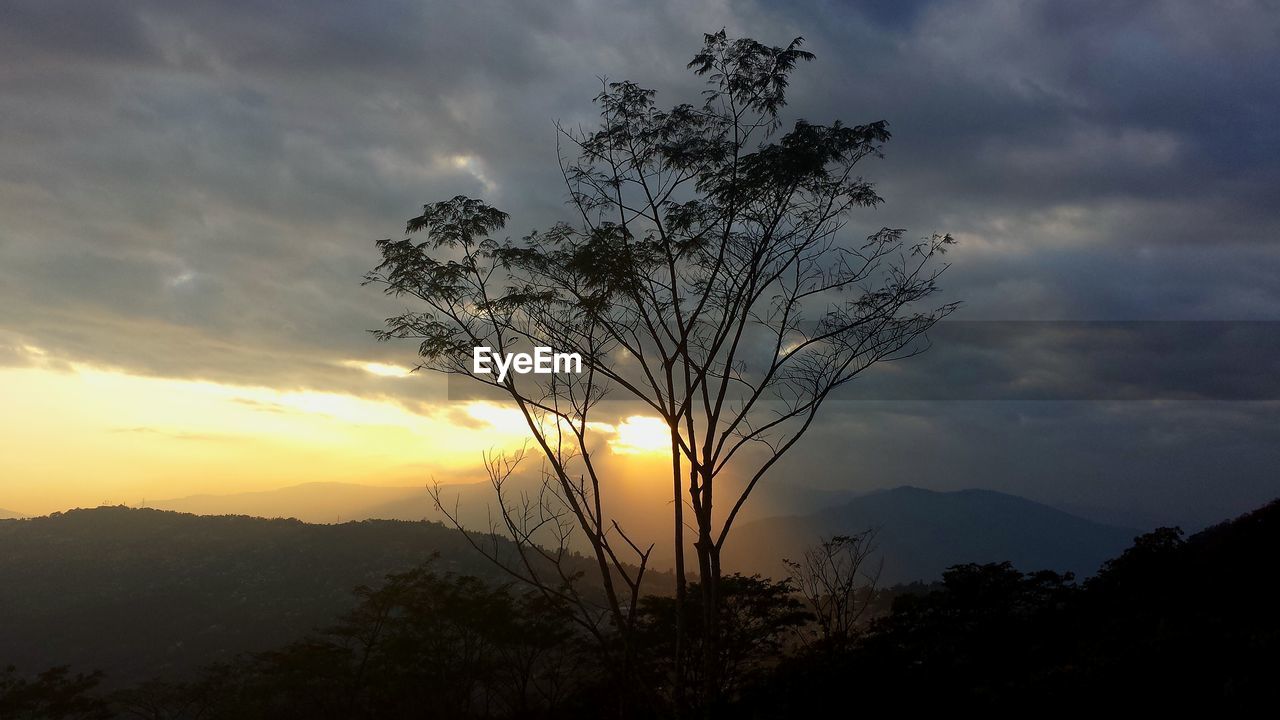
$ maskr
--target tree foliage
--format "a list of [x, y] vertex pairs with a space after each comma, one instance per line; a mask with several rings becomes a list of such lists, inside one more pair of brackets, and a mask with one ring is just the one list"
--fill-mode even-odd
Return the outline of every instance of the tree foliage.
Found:
[[[841, 709], [859, 712], [985, 711], [1003, 714], [1060, 706], [1177, 710], [1202, 709], [1237, 715], [1275, 704], [1280, 663], [1280, 621], [1273, 608], [1280, 581], [1273, 560], [1280, 547], [1280, 500], [1244, 517], [1185, 538], [1174, 528], [1140, 536], [1131, 548], [1082, 584], [1055, 572], [1022, 572], [1005, 563], [957, 565], [935, 583], [877, 592], [894, 600], [892, 609], [865, 614], [845, 642], [796, 643], [817, 622], [791, 582], [733, 575], [722, 578], [715, 676], [722, 685], [714, 703], [700, 708], [717, 717], [766, 718], [808, 717]], [[432, 563], [357, 590], [352, 609], [304, 639], [213, 665], [192, 679], [174, 675], [113, 692], [100, 691], [103, 675], [58, 668], [36, 675], [0, 670], [0, 718], [143, 718], [150, 720], [289, 717], [346, 718], [378, 717], [529, 718], [671, 717], [670, 705], [637, 705], [616, 690], [608, 656], [562, 605], [551, 604], [523, 585], [503, 586], [440, 571]], [[668, 595], [645, 598], [638, 607], [633, 639], [639, 674], [660, 692], [670, 692], [681, 668], [689, 688], [701, 685], [707, 630], [696, 584], [685, 604]], [[683, 614], [686, 662], [679, 664], [674, 631]], [[205, 616], [193, 612], [190, 623], [201, 627]], [[82, 634], [82, 644], [102, 641]]]
[[0, 669], [0, 717], [12, 720], [100, 720], [111, 717], [107, 704], [93, 692], [99, 684], [103, 674], [99, 671], [88, 673], [74, 673], [66, 666], [52, 667], [33, 677], [24, 677], [12, 665]]
[[178, 717], [198, 716], [212, 719], [296, 717], [345, 719], [443, 717], [455, 718], [542, 717], [559, 713], [569, 698], [578, 698], [595, 673], [582, 671], [589, 658], [561, 608], [549, 606], [538, 596], [492, 585], [473, 577], [438, 573], [428, 564], [410, 571], [389, 575], [379, 588], [356, 588], [357, 605], [324, 631], [275, 650], [246, 655], [235, 661], [210, 667], [199, 680], [184, 687], [146, 686], [116, 698], [124, 708], [167, 707]]

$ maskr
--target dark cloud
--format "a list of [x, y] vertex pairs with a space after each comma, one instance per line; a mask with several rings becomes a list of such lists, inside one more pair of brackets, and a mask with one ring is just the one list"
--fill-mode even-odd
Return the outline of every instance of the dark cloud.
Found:
[[[409, 364], [410, 347], [374, 344], [366, 332], [400, 307], [358, 282], [375, 260], [371, 240], [394, 235], [423, 202], [463, 193], [485, 196], [512, 214], [513, 235], [562, 217], [552, 122], [590, 123], [598, 74], [655, 86], [667, 104], [695, 99], [699, 82], [683, 68], [703, 32], [721, 28], [779, 44], [802, 34], [819, 58], [799, 71], [791, 93], [795, 114], [815, 121], [887, 119], [895, 134], [886, 159], [868, 167], [889, 202], [854, 223], [867, 232], [886, 225], [961, 237], [946, 284], [968, 320], [1280, 320], [1280, 220], [1274, 189], [1280, 186], [1280, 12], [1266, 2], [1203, 3], [803, 2], [429, 2], [43, 2], [7, 2], [0, 39], [0, 363], [25, 364], [28, 344], [57, 357], [149, 374], [401, 397], [412, 406], [441, 398], [440, 383], [374, 377], [340, 363], [355, 360]], [[965, 378], [1004, 389], [1029, 367], [1064, 367], [1070, 387], [1134, 387], [1145, 402], [1062, 408], [1052, 403], [1021, 415], [998, 403], [898, 406], [843, 404], [819, 433], [874, 439], [882, 449], [860, 479], [984, 485], [1060, 500], [1095, 497], [1169, 514], [1215, 489], [1215, 506], [1237, 511], [1274, 486], [1270, 415], [1258, 403], [1180, 404], [1175, 421], [1154, 408], [1149, 379], [1188, 375], [1207, 399], [1245, 393], [1269, 366], [1210, 343], [1184, 353], [1136, 342], [1101, 352], [1089, 345], [1034, 344], [1010, 353], [960, 342], [954, 353], [909, 371], [952, 386]], [[1158, 447], [1160, 438], [1198, 438], [1135, 456], [1127, 447]], [[865, 448], [868, 439], [815, 446]], [[1141, 492], [1181, 500], [1141, 501]], [[1053, 472], [1032, 477], [1037, 460]]]
[[1274, 467], [1280, 460], [1280, 402], [1153, 401], [1149, 402], [974, 402], [834, 403], [829, 409], [829, 420], [807, 442], [825, 450], [821, 456], [799, 453], [786, 458], [773, 482], [811, 479], [825, 487], [861, 490], [908, 484], [944, 489], [983, 487], [1015, 493], [1083, 511], [1105, 521], [1141, 528], [1178, 524], [1186, 528], [1201, 527], [1268, 501], [1277, 495]]
[[1220, 400], [1225, 401], [1280, 401], [1280, 322], [1194, 321], [977, 321], [943, 321], [911, 348], [929, 350], [904, 362], [872, 367], [859, 381], [859, 388], [849, 396], [863, 400], [1144, 401]]

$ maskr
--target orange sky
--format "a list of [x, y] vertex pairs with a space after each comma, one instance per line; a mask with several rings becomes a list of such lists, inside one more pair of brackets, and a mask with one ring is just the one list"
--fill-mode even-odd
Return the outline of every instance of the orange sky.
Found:
[[[381, 485], [421, 485], [433, 478], [443, 481], [480, 480], [483, 452], [520, 448], [528, 434], [515, 410], [485, 403], [441, 403], [428, 414], [413, 412], [394, 401], [329, 392], [297, 391], [141, 376], [87, 365], [62, 363], [36, 347], [24, 348], [32, 362], [26, 367], [0, 368], [0, 397], [5, 398], [0, 420], [0, 507], [27, 514], [40, 514], [74, 507], [152, 501], [205, 493], [220, 494], [271, 489], [304, 482], [334, 481]], [[615, 426], [598, 425], [614, 453], [630, 456], [667, 449], [665, 430], [658, 419], [637, 417]], [[372, 364], [360, 368], [382, 377], [404, 375], [402, 367]], [[435, 379], [417, 374], [395, 382], [430, 382]]]

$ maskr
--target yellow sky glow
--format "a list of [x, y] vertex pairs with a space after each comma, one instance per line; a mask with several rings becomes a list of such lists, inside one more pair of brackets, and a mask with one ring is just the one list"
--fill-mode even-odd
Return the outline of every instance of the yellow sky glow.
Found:
[[350, 360], [339, 363], [346, 367], [352, 367], [380, 377], [406, 377], [410, 376], [412, 372], [411, 368], [401, 366], [392, 364], [373, 362], [369, 362], [354, 360]]
[[103, 503], [136, 504], [147, 498], [160, 499], [199, 493], [226, 493], [268, 489], [302, 482], [335, 481], [393, 485], [425, 483], [435, 473], [473, 478], [483, 451], [520, 446], [525, 435], [511, 426], [495, 427], [486, 422], [484, 406], [458, 408], [470, 422], [458, 423], [458, 416], [416, 414], [395, 403], [327, 392], [285, 392], [263, 387], [245, 387], [198, 381], [143, 377], [75, 365], [70, 372], [38, 368], [0, 368], [0, 397], [4, 398], [0, 432], [0, 506], [30, 514]]
[[[517, 449], [526, 443], [528, 431], [518, 410], [489, 403], [441, 403], [438, 413], [418, 414], [391, 400], [315, 391], [284, 391], [265, 387], [140, 376], [82, 365], [60, 370], [38, 348], [31, 348], [28, 355], [45, 363], [30, 367], [0, 368], [0, 507], [31, 514], [102, 504], [131, 504], [204, 493], [220, 494], [271, 489], [306, 482], [348, 482], [375, 485], [418, 485], [436, 478], [445, 481], [481, 481], [481, 456], [486, 452]], [[615, 427], [597, 424], [614, 454], [633, 455], [665, 451], [670, 446], [666, 428], [659, 419], [634, 415]], [[366, 362], [362, 370], [393, 378], [409, 369]]]
[[615, 454], [635, 455], [642, 454], [666, 454], [670, 452], [671, 444], [671, 431], [661, 418], [637, 415], [628, 417], [616, 427], [616, 436], [610, 443]]

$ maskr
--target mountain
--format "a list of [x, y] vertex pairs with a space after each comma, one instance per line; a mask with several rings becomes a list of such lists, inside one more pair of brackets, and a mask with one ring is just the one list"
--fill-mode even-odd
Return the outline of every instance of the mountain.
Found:
[[0, 520], [7, 519], [20, 519], [26, 517], [23, 514], [2, 508], [0, 508]]
[[1126, 548], [1139, 531], [1094, 522], [1020, 497], [987, 490], [935, 491], [906, 486], [873, 492], [811, 514], [773, 517], [737, 526], [722, 562], [725, 568], [778, 576], [783, 572], [782, 557], [796, 558], [822, 538], [877, 528], [878, 556], [883, 559], [882, 583], [936, 580], [947, 567], [960, 563], [1010, 561], [1019, 569], [1071, 571], [1082, 577], [1095, 574], [1102, 562]]
[[[263, 491], [219, 495], [207, 494], [147, 503], [151, 508], [200, 515], [241, 515], [260, 518], [292, 518], [308, 523], [327, 524], [367, 520], [442, 521], [446, 518], [437, 510], [426, 485], [388, 487], [336, 482], [316, 482]], [[486, 529], [490, 527], [491, 509], [495, 504], [492, 486], [487, 482], [440, 485], [442, 497], [467, 528]]]
[[153, 508], [203, 515], [243, 515], [268, 518], [293, 518], [312, 523], [328, 523], [372, 519], [406, 520], [439, 519], [425, 486], [385, 487], [333, 482], [318, 482], [301, 484], [272, 490], [221, 495], [206, 494], [148, 503]]
[[[149, 677], [181, 675], [209, 662], [286, 643], [351, 607], [354, 586], [379, 583], [386, 574], [410, 569], [438, 553], [438, 568], [497, 581], [507, 581], [452, 528], [428, 521], [367, 520], [329, 524], [238, 516], [202, 516], [148, 508], [102, 507], [22, 520], [0, 520], [0, 667], [12, 662], [29, 671], [63, 663], [79, 669], [108, 668], [112, 683], [128, 683]], [[1135, 532], [1086, 520], [1022, 498], [986, 491], [935, 492], [905, 487], [864, 495], [813, 513], [774, 517], [737, 526], [723, 562], [727, 570], [752, 570], [779, 577], [781, 557], [796, 557], [819, 537], [878, 527], [885, 582], [936, 579], [949, 564], [1009, 560], [1026, 570], [1049, 568], [1092, 574], [1103, 560], [1125, 549]], [[365, 512], [420, 513], [416, 487], [353, 492], [346, 486], [303, 486], [273, 493], [188, 500], [192, 506], [232, 501], [272, 513], [292, 493], [360, 502]], [[670, 576], [652, 572], [653, 593], [670, 588]], [[592, 577], [593, 566], [579, 557], [585, 575]], [[327, 513], [321, 503], [306, 512]]]
[[[442, 520], [424, 484], [392, 487], [333, 482], [313, 482], [264, 491], [224, 494], [206, 494], [149, 502], [148, 507], [202, 515], [243, 515], [268, 518], [293, 518], [312, 523], [330, 523], [371, 519], [412, 520]], [[765, 516], [808, 513], [849, 499], [854, 495], [847, 491], [817, 489], [794, 483], [761, 485], [744, 511], [744, 519], [757, 519], [764, 508]], [[492, 486], [487, 482], [442, 485], [442, 493], [451, 500], [456, 499], [469, 527], [488, 527], [489, 508], [494, 502]], [[530, 482], [525, 478], [516, 478], [517, 484]]]
[[[1093, 573], [1101, 562], [1124, 548], [1138, 531], [1089, 519], [1012, 495], [978, 489], [942, 493], [906, 486], [862, 495], [777, 483], [761, 487], [747, 507], [758, 514], [742, 516], [726, 551], [725, 566], [776, 576], [783, 574], [782, 556], [796, 557], [821, 536], [878, 528], [886, 582], [936, 578], [953, 563], [1008, 560], [1023, 568], [1070, 570], [1083, 577]], [[315, 524], [380, 519], [401, 520], [441, 520], [425, 486], [386, 487], [341, 483], [307, 483], [274, 490], [223, 495], [201, 495], [151, 503], [155, 508], [204, 515], [244, 515], [269, 518], [290, 517]], [[488, 528], [493, 489], [487, 482], [443, 486], [444, 496], [457, 499], [463, 522], [469, 527]], [[646, 506], [618, 508], [626, 527], [642, 527], [652, 537], [661, 537], [663, 523]], [[656, 562], [669, 566], [669, 546], [657, 549]]]
[[1147, 716], [1180, 716], [1190, 708], [1209, 710], [1212, 716], [1252, 716], [1258, 707], [1274, 706], [1280, 669], [1280, 615], [1274, 610], [1280, 589], [1280, 499], [1250, 513], [1183, 539], [1181, 532], [1166, 527], [1144, 535], [1084, 583], [1073, 584], [1043, 573], [1025, 574], [1003, 564], [965, 565], [948, 572], [942, 582], [924, 592], [899, 596], [893, 608], [844, 649], [784, 659], [775, 680], [748, 703], [753, 717], [810, 717], [826, 713], [834, 691], [842, 690], [851, 678], [874, 691], [859, 699], [859, 712], [873, 716], [901, 713], [903, 697], [911, 697], [914, 713], [948, 715], [958, 707], [977, 708], [992, 716], [1020, 714], [1058, 702], [1078, 707], [1142, 708]]
[[291, 641], [317, 625], [326, 624], [352, 605], [352, 588], [364, 584], [378, 585], [386, 574], [410, 569], [439, 552], [438, 569], [506, 581], [453, 529], [429, 522], [371, 521], [326, 525], [243, 517], [205, 517], [148, 509], [104, 507], [23, 520], [0, 520], [0, 668], [12, 662], [28, 672], [63, 663], [80, 670], [104, 668], [113, 682], [125, 683], [160, 675], [177, 675], [246, 650], [263, 649]]

